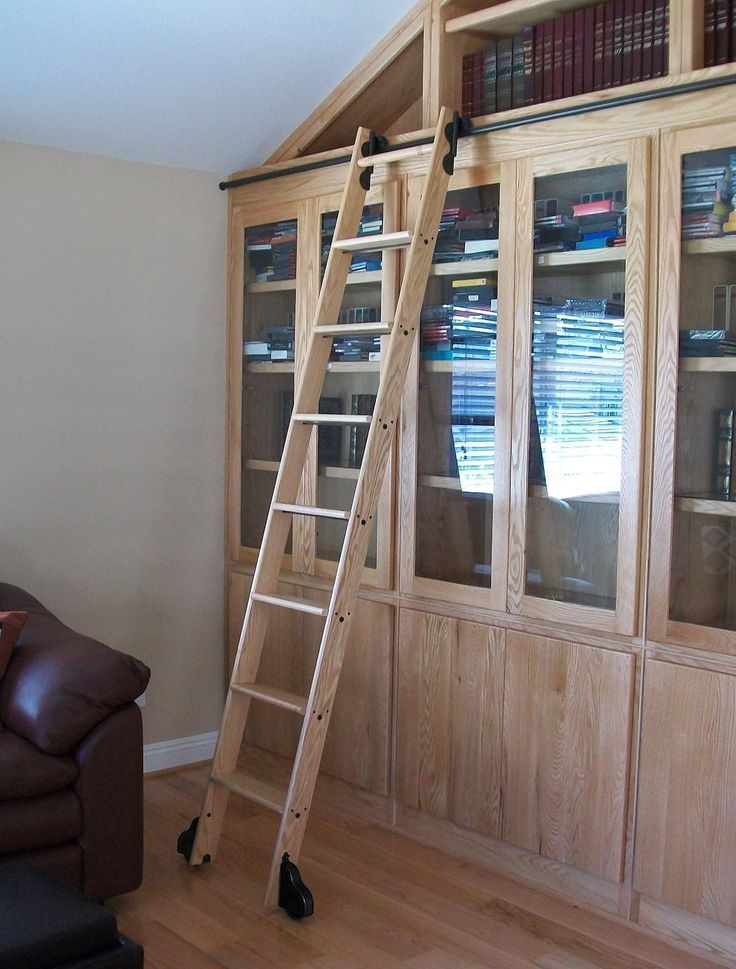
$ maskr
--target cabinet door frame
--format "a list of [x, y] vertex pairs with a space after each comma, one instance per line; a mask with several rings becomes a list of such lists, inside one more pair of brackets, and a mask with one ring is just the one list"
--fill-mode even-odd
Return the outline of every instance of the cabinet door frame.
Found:
[[[637, 137], [525, 157], [517, 165], [516, 208], [515, 339], [514, 347], [508, 590], [509, 613], [630, 636], [637, 633], [640, 573], [640, 539], [642, 519], [644, 412], [645, 341], [649, 282], [649, 218], [651, 194], [651, 143], [648, 137]], [[616, 607], [611, 610], [535, 597], [525, 593], [531, 358], [532, 319], [534, 190], [535, 178], [624, 163], [627, 167], [627, 234], [625, 276], [626, 305], [625, 310], [621, 462], [622, 467], [617, 548]]]
[[[266, 223], [297, 219], [297, 266], [295, 284], [295, 339], [299, 341], [299, 334], [305, 325], [304, 302], [302, 281], [303, 263], [301, 231], [306, 222], [305, 202], [279, 204], [268, 203], [233, 208], [229, 228], [228, 348], [227, 353], [227, 484], [226, 506], [228, 555], [231, 561], [249, 565], [255, 565], [259, 550], [241, 545], [242, 525], [242, 433], [244, 416], [242, 412], [245, 270], [245, 230]], [[283, 570], [293, 571], [295, 565], [292, 555], [284, 555]]]
[[657, 318], [657, 371], [654, 437], [651, 532], [648, 593], [647, 636], [652, 640], [725, 653], [736, 653], [736, 631], [703, 626], [669, 618], [673, 541], [679, 347], [678, 339], [682, 274], [681, 229], [681, 195], [682, 159], [685, 154], [732, 146], [736, 147], [736, 121], [698, 127], [669, 128], [661, 134], [659, 183], [661, 187], [658, 233], [659, 244]]
[[[400, 445], [400, 487], [399, 506], [400, 550], [399, 572], [401, 593], [505, 612], [506, 595], [510, 444], [511, 370], [513, 347], [512, 317], [513, 307], [512, 283], [515, 248], [513, 200], [516, 182], [516, 161], [503, 161], [460, 170], [451, 177], [448, 192], [495, 184], [499, 185], [501, 203], [499, 214], [499, 249], [497, 274], [498, 322], [496, 358], [495, 445], [492, 546], [491, 550], [492, 580], [490, 590], [416, 575], [417, 450], [418, 446], [418, 385], [420, 366], [418, 343], [415, 347], [403, 402]], [[408, 208], [410, 225], [418, 208], [423, 178], [418, 176], [408, 180]]]

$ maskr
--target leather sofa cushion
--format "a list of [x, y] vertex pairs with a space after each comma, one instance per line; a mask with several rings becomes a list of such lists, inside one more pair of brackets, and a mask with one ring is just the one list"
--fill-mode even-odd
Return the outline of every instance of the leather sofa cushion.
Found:
[[8, 854], [60, 844], [78, 839], [82, 831], [82, 816], [80, 801], [69, 789], [20, 801], [0, 801], [0, 842], [4, 854]]
[[66, 756], [51, 756], [40, 751], [27, 741], [5, 729], [0, 735], [0, 802], [34, 797], [60, 790], [71, 785], [76, 779], [79, 773], [79, 769], [74, 759]]
[[28, 594], [18, 590], [16, 599], [7, 590], [15, 588], [0, 584], [0, 605], [15, 601], [30, 614], [17, 641], [5, 675], [0, 683], [0, 723], [46, 753], [56, 755], [69, 753], [88, 732], [111, 713], [139, 696], [146, 688], [151, 670], [138, 660], [69, 629]]
[[28, 614], [23, 611], [0, 611], [0, 678], [2, 678], [11, 656], [14, 645], [27, 618]]

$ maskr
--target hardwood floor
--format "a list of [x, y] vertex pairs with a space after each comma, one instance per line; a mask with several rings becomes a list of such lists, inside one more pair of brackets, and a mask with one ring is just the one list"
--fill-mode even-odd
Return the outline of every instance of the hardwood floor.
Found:
[[205, 766], [146, 778], [146, 864], [142, 889], [109, 902], [121, 930], [145, 947], [147, 969], [268, 969], [295, 965], [301, 969], [659, 969], [713, 969], [715, 962], [677, 950], [614, 918], [592, 914], [531, 887], [417, 843], [365, 816], [348, 818], [333, 801], [318, 794], [300, 860], [300, 869], [315, 898], [315, 916], [297, 923], [278, 910], [264, 910], [262, 905], [276, 824], [275, 816], [232, 797], [217, 857], [212, 864], [193, 870], [175, 852], [176, 838], [198, 812], [206, 778]]

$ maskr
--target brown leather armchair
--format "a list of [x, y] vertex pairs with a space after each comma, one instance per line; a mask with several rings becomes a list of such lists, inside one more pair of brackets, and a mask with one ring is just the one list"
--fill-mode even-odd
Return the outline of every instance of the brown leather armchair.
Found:
[[0, 611], [23, 610], [29, 614], [0, 685], [0, 863], [27, 861], [99, 900], [138, 888], [142, 877], [143, 841], [142, 792], [142, 728], [140, 710], [133, 701], [145, 690], [151, 671], [139, 661], [69, 629], [32, 596], [17, 587], [0, 583]]

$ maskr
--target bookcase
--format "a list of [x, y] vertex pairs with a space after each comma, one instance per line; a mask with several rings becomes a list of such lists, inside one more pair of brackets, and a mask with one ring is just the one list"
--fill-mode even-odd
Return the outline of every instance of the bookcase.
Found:
[[[567, 116], [555, 101], [504, 111], [509, 126], [461, 139], [424, 300], [395, 450], [380, 508], [322, 770], [350, 788], [357, 812], [443, 847], [700, 949], [727, 963], [736, 958], [736, 890], [726, 868], [736, 851], [731, 793], [736, 742], [736, 460], [733, 454], [736, 366], [729, 331], [736, 329], [736, 234], [732, 230], [736, 176], [735, 64], [704, 67], [704, 4], [670, 0], [668, 74], [627, 86], [565, 97], [560, 104], [599, 110]], [[228, 555], [229, 659], [233, 653], [263, 521], [344, 175], [341, 165], [293, 173], [284, 159], [264, 169], [282, 176], [231, 190]], [[425, 126], [440, 100], [460, 105], [462, 57], [494, 39], [586, 7], [571, 0], [508, 1], [484, 8], [473, 0], [429, 0], [424, 29], [423, 113]], [[284, 564], [284, 593], [322, 603], [335, 565], [337, 534], [304, 522], [295, 529]], [[421, 157], [390, 167], [376, 163], [362, 232], [413, 224], [424, 180]], [[361, 442], [357, 435], [320, 439], [315, 432], [301, 500], [349, 507]], [[299, 693], [308, 680], [319, 630], [310, 616], [286, 619], [270, 631], [263, 680]], [[344, 343], [330, 363], [323, 407], [371, 409], [382, 347]], [[395, 252], [353, 267], [341, 317], [392, 319], [402, 262]], [[277, 756], [294, 748], [297, 730], [289, 714], [261, 711], [247, 739]], [[325, 153], [296, 163], [334, 159], [342, 146], [325, 144]], [[391, 139], [399, 144], [427, 132], [415, 130]], [[642, 96], [630, 104], [617, 99], [627, 91]]]

